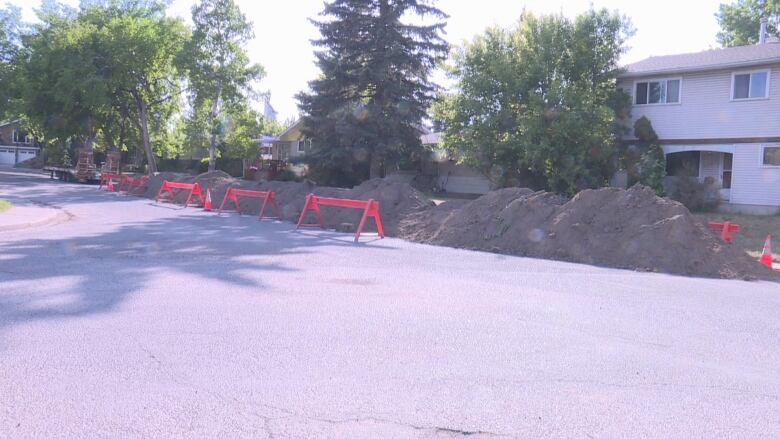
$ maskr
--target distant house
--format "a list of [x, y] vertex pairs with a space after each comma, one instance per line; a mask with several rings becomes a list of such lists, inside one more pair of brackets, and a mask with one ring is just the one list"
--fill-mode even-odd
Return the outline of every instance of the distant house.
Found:
[[311, 146], [311, 141], [306, 139], [302, 132], [302, 120], [298, 119], [288, 128], [273, 140], [271, 153], [273, 160], [288, 161], [302, 157]]
[[435, 132], [421, 135], [421, 141], [430, 154], [423, 166], [423, 172], [434, 178], [437, 189], [450, 193], [475, 195], [488, 193], [494, 186], [488, 178], [480, 171], [472, 167], [457, 163], [456, 158], [451, 156], [439, 148], [440, 134]]
[[9, 165], [14, 165], [18, 163], [35, 157], [40, 153], [40, 149], [32, 136], [27, 133], [19, 120], [0, 122], [0, 164]]
[[643, 115], [649, 119], [658, 135], [667, 160], [667, 173], [672, 176], [691, 176], [717, 186], [726, 209], [755, 213], [780, 213], [780, 43], [769, 41], [762, 35], [761, 44], [677, 55], [653, 57], [628, 65], [625, 72], [619, 77], [618, 86], [632, 96], [632, 124]]
[[[438, 152], [439, 135], [421, 127], [421, 142], [431, 153], [422, 166], [421, 174], [433, 179], [435, 186], [439, 189], [447, 192], [463, 194], [483, 194], [491, 190], [492, 184], [483, 174], [473, 168], [457, 164], [454, 159]], [[311, 140], [305, 138], [301, 130], [302, 126], [301, 119], [299, 119], [273, 141], [272, 156], [273, 160], [290, 161], [294, 162], [302, 157], [311, 147]], [[300, 164], [294, 164], [290, 167], [296, 172], [301, 173], [305, 171], [305, 166]]]

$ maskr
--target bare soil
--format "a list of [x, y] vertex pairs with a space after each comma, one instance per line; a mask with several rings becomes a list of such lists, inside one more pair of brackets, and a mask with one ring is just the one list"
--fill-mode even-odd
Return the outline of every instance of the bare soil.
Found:
[[[779, 276], [766, 269], [738, 248], [725, 244], [702, 224], [680, 203], [656, 196], [651, 189], [639, 186], [626, 190], [611, 188], [583, 191], [570, 199], [551, 193], [521, 188], [500, 189], [473, 200], [452, 200], [436, 205], [401, 177], [369, 180], [350, 189], [319, 186], [311, 182], [257, 182], [240, 180], [219, 171], [194, 176], [164, 172], [151, 178], [143, 194], [154, 199], [164, 179], [199, 183], [204, 191], [211, 190], [214, 209], [218, 208], [229, 187], [275, 192], [283, 220], [297, 222], [309, 192], [321, 196], [378, 201], [386, 235], [423, 243], [515, 255], [575, 262], [610, 267], [693, 276], [734, 279], [767, 279], [778, 280]], [[361, 211], [323, 206], [322, 210], [327, 229], [344, 229], [346, 223], [357, 224]], [[258, 215], [261, 200], [241, 198], [242, 213]], [[183, 203], [186, 193], [176, 196], [176, 203]], [[366, 231], [376, 230], [370, 220]], [[307, 222], [314, 222], [314, 215], [308, 215]]]
[[494, 191], [472, 202], [446, 202], [432, 209], [409, 216], [402, 223], [399, 237], [418, 242], [523, 256], [568, 261], [603, 266], [692, 276], [734, 279], [779, 279], [739, 249], [724, 243], [695, 219], [682, 204], [668, 199], [657, 197], [650, 188], [636, 186], [627, 190], [611, 188], [582, 191], [570, 200], [550, 193], [511, 188]]

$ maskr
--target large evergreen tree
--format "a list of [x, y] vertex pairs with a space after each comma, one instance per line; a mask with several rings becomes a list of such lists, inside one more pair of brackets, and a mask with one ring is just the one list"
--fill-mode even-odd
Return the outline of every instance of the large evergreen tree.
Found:
[[[313, 42], [320, 49], [315, 53], [322, 75], [310, 83], [310, 91], [298, 95], [303, 117], [304, 134], [313, 140], [312, 150], [307, 152], [307, 159], [314, 177], [327, 184], [354, 184], [368, 177], [381, 177], [387, 164], [409, 159], [420, 149], [419, 128], [435, 95], [436, 87], [430, 80], [431, 71], [447, 54], [448, 46], [441, 36], [446, 15], [427, 0], [334, 0], [325, 4], [322, 21], [313, 21], [323, 37]], [[418, 18], [433, 18], [436, 23], [423, 25]]]

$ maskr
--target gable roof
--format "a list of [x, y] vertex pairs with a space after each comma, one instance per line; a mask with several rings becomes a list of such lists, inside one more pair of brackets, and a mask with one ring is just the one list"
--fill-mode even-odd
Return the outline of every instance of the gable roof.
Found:
[[680, 73], [755, 66], [775, 62], [780, 62], [780, 43], [769, 43], [708, 50], [702, 52], [653, 57], [625, 66], [625, 72], [619, 76], [625, 78], [658, 74]]
[[10, 125], [16, 124], [20, 124], [22, 120], [18, 119], [14, 119], [16, 120], [10, 120], [0, 121], [0, 127], [4, 127]]

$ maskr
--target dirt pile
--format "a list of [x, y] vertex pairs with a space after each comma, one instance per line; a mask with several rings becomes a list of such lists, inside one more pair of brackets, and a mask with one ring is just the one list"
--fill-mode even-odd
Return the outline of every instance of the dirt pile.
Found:
[[[214, 208], [218, 208], [226, 192], [229, 187], [239, 187], [243, 189], [263, 191], [274, 191], [284, 220], [297, 221], [305, 203], [306, 196], [310, 193], [320, 196], [363, 200], [374, 199], [380, 203], [380, 212], [385, 232], [389, 236], [397, 236], [400, 220], [413, 213], [431, 208], [433, 204], [421, 193], [410, 186], [405, 179], [392, 177], [367, 181], [351, 189], [320, 186], [308, 181], [302, 182], [284, 182], [280, 181], [262, 182], [247, 181], [236, 179], [221, 171], [216, 171], [193, 176], [175, 173], [161, 173], [151, 178], [140, 194], [149, 198], [155, 198], [164, 180], [188, 183], [199, 183], [203, 192], [210, 188]], [[344, 223], [358, 223], [362, 212], [355, 209], [346, 209], [322, 206], [323, 216], [327, 228], [335, 228]], [[255, 215], [259, 213], [262, 200], [250, 198], [240, 198], [242, 213]], [[183, 203], [187, 195], [181, 190], [175, 197], [175, 203]], [[366, 231], [376, 230], [371, 220], [367, 225]], [[225, 208], [234, 209], [233, 204], [228, 204]], [[273, 210], [268, 210], [267, 214], [274, 214]], [[306, 220], [314, 222], [313, 216]]]
[[[195, 176], [173, 173], [162, 173], [151, 178], [142, 194], [154, 199], [164, 179], [200, 184], [204, 191], [211, 189], [213, 206], [217, 209], [229, 187], [275, 192], [283, 220], [296, 222], [309, 192], [320, 196], [379, 201], [385, 234], [423, 243], [515, 255], [575, 262], [611, 267], [705, 277], [759, 279], [778, 279], [739, 249], [727, 245], [696, 221], [682, 204], [656, 196], [651, 189], [639, 186], [626, 190], [610, 188], [582, 191], [571, 199], [547, 192], [516, 188], [493, 191], [473, 201], [453, 200], [436, 206], [402, 177], [369, 180], [351, 189], [318, 186], [311, 182], [256, 182], [236, 179], [220, 171]], [[361, 214], [358, 210], [322, 206], [326, 228], [335, 229], [344, 223], [358, 224]], [[242, 213], [255, 215], [259, 213], [261, 199], [240, 198]], [[184, 203], [186, 192], [176, 196], [176, 203]], [[367, 231], [375, 230], [373, 221], [368, 221]], [[315, 222], [311, 214], [306, 222]]]
[[516, 255], [569, 261], [603, 266], [686, 275], [726, 278], [769, 279], [775, 277], [738, 249], [724, 244], [702, 225], [697, 223], [686, 208], [678, 202], [658, 197], [648, 188], [636, 186], [628, 190], [610, 188], [582, 191], [570, 200], [545, 192], [535, 192], [525, 189], [504, 189], [492, 192], [474, 201], [452, 205], [448, 202], [429, 210], [411, 215], [402, 222], [400, 236], [418, 242]]

